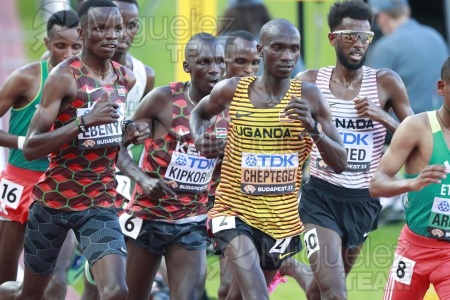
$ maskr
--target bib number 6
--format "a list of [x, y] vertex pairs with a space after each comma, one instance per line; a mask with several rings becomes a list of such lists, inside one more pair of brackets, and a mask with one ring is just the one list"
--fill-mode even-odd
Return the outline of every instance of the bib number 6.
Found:
[[16, 209], [19, 205], [20, 201], [23, 191], [24, 187], [13, 182], [3, 178], [0, 182], [0, 202], [4, 203], [7, 206], [13, 208], [11, 209]]
[[124, 234], [134, 239], [136, 239], [139, 234], [142, 227], [143, 220], [139, 218], [132, 216], [128, 214], [124, 213], [119, 218], [119, 223], [123, 234]]

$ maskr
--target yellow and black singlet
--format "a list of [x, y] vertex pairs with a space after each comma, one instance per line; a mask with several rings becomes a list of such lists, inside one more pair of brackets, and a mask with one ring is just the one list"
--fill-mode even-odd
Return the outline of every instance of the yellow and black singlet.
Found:
[[301, 122], [285, 118], [284, 109], [291, 99], [291, 94], [301, 98], [301, 81], [291, 80], [290, 88], [278, 105], [270, 108], [255, 108], [249, 99], [248, 88], [257, 77], [242, 77], [238, 84], [229, 110], [230, 120], [224, 157], [222, 165], [221, 181], [216, 192], [216, 198], [214, 206], [208, 214], [212, 218], [223, 216], [237, 216], [249, 225], [262, 231], [277, 239], [292, 236], [303, 232], [303, 226], [299, 218], [298, 209], [298, 195], [301, 183], [303, 163], [311, 151], [313, 140], [306, 134], [303, 139], [299, 139], [299, 135], [305, 130]]

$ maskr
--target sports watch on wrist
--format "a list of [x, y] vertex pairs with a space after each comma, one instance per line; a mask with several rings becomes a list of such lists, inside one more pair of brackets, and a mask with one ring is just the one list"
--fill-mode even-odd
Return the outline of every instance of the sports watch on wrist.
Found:
[[317, 121], [315, 120], [314, 128], [313, 131], [310, 132], [310, 135], [319, 135], [323, 132], [321, 124]]
[[125, 133], [127, 129], [128, 125], [129, 125], [134, 122], [131, 120], [124, 120], [122, 124], [122, 133]]

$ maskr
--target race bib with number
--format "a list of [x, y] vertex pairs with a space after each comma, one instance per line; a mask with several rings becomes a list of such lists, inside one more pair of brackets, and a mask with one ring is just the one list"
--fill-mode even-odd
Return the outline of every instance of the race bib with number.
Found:
[[23, 186], [15, 183], [6, 179], [2, 178], [0, 182], [0, 202], [9, 207], [16, 210], [20, 203], [20, 199], [21, 199], [24, 188]]
[[[117, 110], [119, 117], [118, 121], [113, 123], [94, 126], [88, 128], [84, 134], [83, 132], [78, 135], [78, 149], [87, 149], [98, 148], [108, 146], [117, 146], [121, 144], [122, 138], [122, 124], [124, 120], [125, 107], [125, 103], [118, 103], [119, 106]], [[77, 109], [77, 117], [84, 115], [88, 113], [92, 110], [96, 103], [95, 101], [94, 104], [88, 108], [81, 108]]]
[[219, 216], [221, 217], [216, 217], [211, 220], [212, 222], [212, 227], [211, 229], [213, 234], [215, 233], [223, 230], [236, 228], [235, 217], [236, 216]]
[[289, 237], [285, 238], [276, 240], [274, 245], [269, 251], [269, 253], [277, 253], [281, 254], [284, 253], [290, 242], [292, 238], [293, 237]]
[[320, 246], [317, 234], [316, 228], [313, 228], [305, 233], [304, 238], [305, 247], [308, 258], [315, 252], [319, 250], [320, 250]]
[[217, 158], [210, 159], [200, 156], [184, 153], [174, 151], [172, 154], [171, 160], [165, 174], [165, 180], [173, 180], [177, 184], [174, 189], [176, 191], [191, 193], [196, 194], [207, 190], [210, 182], [217, 162]]
[[126, 213], [124, 213], [119, 217], [119, 221], [121, 229], [123, 234], [128, 236], [136, 240], [138, 236], [142, 227], [143, 221], [142, 219], [132, 216]]
[[414, 268], [416, 262], [403, 256], [396, 253], [395, 252], [395, 256], [393, 264], [391, 270], [391, 276], [395, 281], [408, 285], [410, 285], [412, 279]]
[[248, 153], [242, 152], [241, 171], [241, 192], [245, 194], [261, 195], [268, 194], [286, 194], [294, 192], [298, 169], [298, 153], [276, 154], [270, 154]]

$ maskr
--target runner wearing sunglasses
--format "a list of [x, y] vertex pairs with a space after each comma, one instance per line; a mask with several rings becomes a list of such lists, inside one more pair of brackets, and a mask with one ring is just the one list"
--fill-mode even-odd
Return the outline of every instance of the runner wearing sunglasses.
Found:
[[372, 69], [364, 66], [365, 54], [374, 34], [370, 31], [371, 27], [372, 13], [370, 7], [362, 1], [354, 0], [334, 3], [328, 15], [328, 23], [331, 33], [327, 36], [336, 53], [336, 65], [316, 70], [308, 70], [297, 75], [296, 79], [316, 83], [327, 99], [330, 106], [333, 122], [343, 140], [347, 153], [348, 166], [342, 174], [335, 173], [322, 159], [316, 146], [312, 151], [310, 168], [311, 180], [303, 186], [300, 204], [300, 216], [305, 226], [305, 246], [315, 279], [307, 288], [308, 299], [347, 299], [346, 277], [355, 263], [364, 242], [370, 232], [376, 228], [378, 215], [381, 208], [378, 198], [371, 198], [368, 189], [369, 182], [381, 158], [386, 131], [394, 132], [399, 124], [386, 112], [388, 108], [392, 107], [398, 119], [402, 120], [413, 113], [410, 107], [404, 84], [396, 73], [388, 69]]

